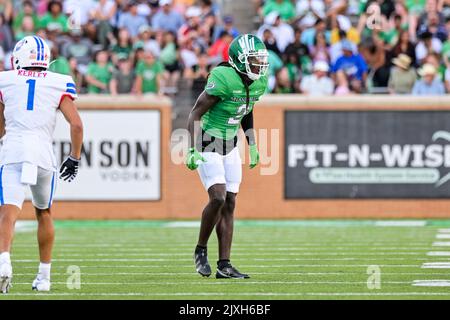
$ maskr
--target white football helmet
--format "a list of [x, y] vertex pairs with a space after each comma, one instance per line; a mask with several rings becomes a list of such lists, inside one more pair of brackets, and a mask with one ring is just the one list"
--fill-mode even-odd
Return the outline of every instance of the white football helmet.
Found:
[[15, 45], [12, 55], [12, 64], [15, 70], [30, 67], [38, 67], [48, 69], [50, 62], [51, 55], [49, 46], [43, 39], [37, 36], [26, 36]]

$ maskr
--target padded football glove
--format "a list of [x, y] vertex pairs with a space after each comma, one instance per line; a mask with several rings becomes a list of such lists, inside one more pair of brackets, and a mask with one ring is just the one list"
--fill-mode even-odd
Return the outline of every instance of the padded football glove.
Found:
[[201, 155], [195, 148], [191, 147], [188, 152], [186, 160], [186, 165], [190, 170], [194, 170], [198, 168], [198, 163], [199, 161], [206, 162], [206, 161]]
[[249, 146], [250, 158], [250, 165], [249, 165], [251, 169], [255, 167], [259, 162], [260, 158], [259, 152], [256, 144], [254, 144]]
[[79, 164], [80, 159], [76, 159], [70, 156], [62, 163], [60, 170], [60, 176], [59, 178], [64, 180], [65, 181], [71, 182], [77, 176]]

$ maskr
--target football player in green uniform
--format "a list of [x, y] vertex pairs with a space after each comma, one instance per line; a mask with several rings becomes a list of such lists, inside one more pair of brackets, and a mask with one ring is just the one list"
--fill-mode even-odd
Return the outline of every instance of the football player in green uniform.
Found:
[[198, 242], [194, 255], [197, 272], [204, 276], [211, 276], [211, 269], [207, 256], [207, 242], [215, 226], [218, 239], [219, 249], [219, 259], [217, 266], [216, 278], [250, 278], [245, 274], [241, 273], [230, 263], [230, 254], [233, 234], [234, 214], [236, 199], [242, 176], [242, 164], [237, 145], [237, 137], [238, 131], [241, 126], [245, 132], [250, 152], [250, 168], [255, 167], [259, 161], [259, 154], [255, 139], [253, 124], [253, 105], [266, 91], [268, 79], [266, 75], [268, 68], [268, 53], [263, 42], [255, 36], [250, 34], [245, 34], [237, 37], [230, 45], [229, 52], [229, 61], [222, 63], [213, 69], [209, 75], [205, 88], [198, 98], [189, 116], [188, 127], [190, 134], [190, 147], [186, 161], [187, 167], [192, 170], [198, 169], [201, 180], [209, 196], [209, 202], [203, 210]]

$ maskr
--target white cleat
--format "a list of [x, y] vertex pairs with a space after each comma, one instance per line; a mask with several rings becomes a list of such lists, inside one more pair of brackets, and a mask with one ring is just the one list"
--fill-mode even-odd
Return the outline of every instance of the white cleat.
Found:
[[11, 282], [12, 284], [12, 267], [10, 263], [2, 263], [0, 266], [0, 292], [4, 294], [8, 293], [10, 288], [12, 287]]
[[37, 278], [33, 281], [32, 286], [32, 290], [41, 291], [50, 291], [51, 284], [49, 279], [41, 279]]

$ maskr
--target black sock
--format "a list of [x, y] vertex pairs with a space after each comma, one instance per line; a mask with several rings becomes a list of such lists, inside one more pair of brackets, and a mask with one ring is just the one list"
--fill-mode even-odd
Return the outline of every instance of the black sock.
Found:
[[231, 265], [230, 260], [226, 259], [222, 259], [217, 261], [217, 265], [219, 269], [224, 269], [222, 268], [229, 267]]
[[202, 250], [206, 250], [207, 248], [208, 247], [204, 246], [197, 245], [195, 251], [197, 252]]

